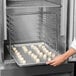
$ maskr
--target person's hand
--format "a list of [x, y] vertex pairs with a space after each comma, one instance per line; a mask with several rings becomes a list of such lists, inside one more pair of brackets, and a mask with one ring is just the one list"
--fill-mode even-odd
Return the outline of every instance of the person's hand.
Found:
[[70, 48], [68, 51], [63, 54], [56, 57], [52, 60], [45, 63], [53, 66], [57, 66], [61, 64], [65, 61], [71, 56], [74, 54], [76, 54], [76, 49]]
[[56, 57], [52, 60], [45, 63], [53, 66], [57, 66], [63, 63], [66, 59], [65, 55], [63, 54], [61, 55], [60, 55]]

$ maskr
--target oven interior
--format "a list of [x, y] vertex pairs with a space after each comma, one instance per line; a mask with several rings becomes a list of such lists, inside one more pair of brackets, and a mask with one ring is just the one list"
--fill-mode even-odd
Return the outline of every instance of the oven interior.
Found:
[[4, 40], [4, 60], [10, 60], [14, 59], [16, 63], [20, 66], [33, 65], [38, 64], [42, 64], [52, 59], [58, 55], [64, 53], [66, 49], [66, 31], [63, 31], [64, 34], [60, 33], [62, 32], [61, 17], [61, 12], [62, 6], [59, 4], [53, 3], [46, 0], [39, 0], [17, 1], [13, 1], [9, 0], [7, 1], [6, 14], [6, 24], [7, 28], [6, 29], [7, 38], [8, 39]]

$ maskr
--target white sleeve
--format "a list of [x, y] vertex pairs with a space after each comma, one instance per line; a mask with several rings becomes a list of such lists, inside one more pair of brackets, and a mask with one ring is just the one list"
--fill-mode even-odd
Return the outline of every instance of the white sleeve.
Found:
[[76, 40], [75, 37], [70, 47], [74, 48], [76, 51]]

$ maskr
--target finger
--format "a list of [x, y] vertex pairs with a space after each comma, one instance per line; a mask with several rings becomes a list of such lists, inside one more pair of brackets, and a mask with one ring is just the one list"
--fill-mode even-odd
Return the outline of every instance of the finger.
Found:
[[55, 62], [49, 65], [56, 66], [60, 65], [60, 63], [57, 63]]
[[55, 62], [56, 61], [53, 60], [46, 62], [46, 64], [51, 64]]
[[56, 63], [53, 63], [49, 65], [56, 66], [58, 65]]

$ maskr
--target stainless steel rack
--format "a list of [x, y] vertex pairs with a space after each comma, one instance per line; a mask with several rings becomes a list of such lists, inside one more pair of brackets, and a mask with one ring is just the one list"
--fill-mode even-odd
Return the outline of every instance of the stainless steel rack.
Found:
[[[53, 49], [59, 53], [63, 53], [65, 51], [66, 47], [65, 48], [66, 40], [66, 35], [64, 35], [62, 36], [60, 32], [62, 31], [60, 31], [61, 29], [60, 24], [61, 12], [60, 14], [61, 8], [61, 6], [50, 2], [49, 1], [41, 0], [38, 0], [34, 1], [17, 2], [19, 1], [16, 2], [16, 0], [14, 4], [13, 2], [15, 1], [11, 1], [10, 5], [7, 5], [7, 20], [8, 34], [8, 38], [7, 38], [9, 41], [9, 48], [8, 50], [13, 53], [11, 49], [12, 49], [12, 46], [15, 47], [15, 44], [22, 44], [35, 43], [44, 42], [44, 44], [46, 44]], [[12, 55], [13, 57], [20, 66], [25, 65], [29, 65], [28, 63], [26, 64], [26, 60], [25, 62], [24, 60], [25, 64], [21, 64], [18, 60], [18, 59], [15, 54]], [[35, 64], [35, 62], [31, 62], [31, 58], [30, 60], [30, 64], [33, 63], [31, 64]], [[45, 63], [46, 61], [47, 60], [41, 61], [39, 60], [41, 64], [41, 62]], [[64, 41], [61, 40], [64, 39]], [[28, 21], [29, 19], [29, 23]], [[28, 58], [27, 56], [26, 58]], [[22, 5], [19, 5], [20, 4]], [[60, 51], [61, 50], [63, 51]]]

